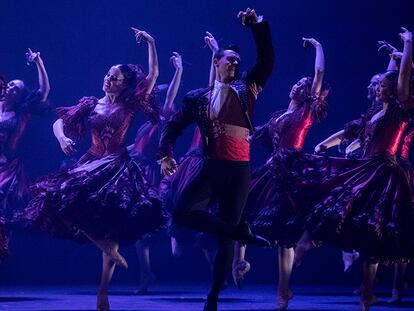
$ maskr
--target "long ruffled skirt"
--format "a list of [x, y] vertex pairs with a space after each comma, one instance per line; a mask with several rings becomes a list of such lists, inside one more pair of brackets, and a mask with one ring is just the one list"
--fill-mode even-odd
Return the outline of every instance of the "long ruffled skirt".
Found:
[[[392, 157], [380, 154], [368, 159], [358, 160], [349, 160], [351, 165], [333, 177], [321, 181], [319, 192], [323, 194], [323, 198], [315, 206], [314, 211], [307, 217], [306, 228], [310, 232], [312, 239], [329, 242], [345, 250], [358, 250], [366, 256], [375, 258], [385, 262], [396, 262], [414, 258], [414, 213], [411, 184], [406, 170]], [[334, 165], [337, 159], [331, 158], [330, 162]]]
[[7, 221], [12, 221], [17, 213], [22, 210], [27, 202], [28, 194], [28, 185], [26, 176], [24, 172], [23, 166], [20, 160], [17, 158], [0, 165], [0, 217], [3, 217]]
[[322, 177], [333, 173], [337, 170], [330, 168], [327, 170], [321, 168], [326, 167], [326, 157], [308, 155], [294, 151], [274, 153], [263, 166], [255, 170], [252, 174], [249, 196], [247, 202], [243, 218], [249, 222], [255, 232], [280, 245], [286, 247], [293, 247], [303, 232], [303, 227], [305, 218], [311, 210], [312, 206], [312, 202], [316, 202], [316, 195], [315, 190]]
[[163, 211], [157, 191], [147, 182], [141, 169], [126, 153], [100, 157], [87, 153], [72, 167], [65, 171], [49, 175], [41, 179], [31, 187], [33, 198], [20, 217], [37, 224], [44, 230], [59, 238], [71, 239], [79, 241], [85, 241], [84, 232], [97, 239], [110, 239], [120, 242], [133, 242], [145, 234], [163, 227], [167, 221], [167, 217]]

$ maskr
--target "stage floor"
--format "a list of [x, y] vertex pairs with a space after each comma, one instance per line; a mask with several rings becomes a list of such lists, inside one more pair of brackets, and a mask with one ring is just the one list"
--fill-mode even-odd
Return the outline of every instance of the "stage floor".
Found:
[[[68, 286], [46, 287], [39, 286], [11, 287], [0, 286], [0, 310], [15, 311], [19, 310], [44, 311], [51, 310], [58, 311], [75, 310], [90, 311], [95, 310], [95, 286]], [[208, 288], [208, 284], [180, 284], [156, 283], [147, 295], [139, 296], [133, 294], [133, 286], [112, 286], [110, 294], [111, 310], [170, 311], [201, 311], [205, 295]], [[343, 287], [323, 287], [309, 286], [307, 287], [293, 287], [295, 295], [289, 306], [289, 310], [303, 311], [322, 310], [358, 310], [358, 297], [351, 293], [352, 289]], [[231, 287], [223, 291], [218, 310], [237, 311], [269, 311], [275, 309], [275, 287], [270, 285], [247, 285], [241, 291]], [[377, 291], [379, 297], [377, 305], [371, 311], [414, 310], [414, 297], [407, 298], [398, 306], [391, 306], [386, 303], [388, 292], [383, 289]]]

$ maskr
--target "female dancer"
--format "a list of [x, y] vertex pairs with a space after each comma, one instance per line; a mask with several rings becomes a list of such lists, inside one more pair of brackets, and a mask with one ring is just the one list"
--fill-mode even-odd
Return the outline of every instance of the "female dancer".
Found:
[[[328, 91], [327, 87], [323, 85], [323, 78], [325, 69], [323, 48], [319, 42], [312, 38], [303, 38], [305, 44], [310, 44], [316, 49], [315, 68], [315, 74], [313, 78], [308, 77], [300, 79], [292, 88], [290, 95], [291, 100], [287, 110], [273, 115], [269, 122], [258, 129], [252, 139], [266, 142], [272, 154], [265, 164], [253, 173], [248, 200], [244, 217], [249, 219], [254, 229], [260, 234], [279, 245], [279, 273], [277, 309], [287, 309], [288, 300], [292, 298], [288, 285], [293, 263], [293, 247], [300, 236], [300, 220], [305, 211], [305, 205], [299, 199], [295, 192], [291, 174], [295, 166], [302, 166], [301, 153], [307, 133], [314, 122], [318, 122], [326, 116], [326, 105], [325, 101]], [[245, 247], [241, 245], [233, 265], [233, 276], [237, 283], [241, 281], [245, 272], [249, 270], [249, 265], [244, 259]]]
[[[373, 291], [373, 284], [379, 260], [386, 262], [397, 262], [414, 257], [414, 242], [412, 238], [414, 231], [414, 217], [410, 182], [404, 170], [395, 159], [396, 153], [409, 118], [408, 110], [414, 106], [414, 102], [410, 97], [410, 76], [412, 56], [412, 33], [404, 28], [400, 36], [404, 43], [400, 72], [388, 72], [382, 75], [377, 93], [377, 101], [383, 102], [383, 109], [372, 116], [366, 124], [360, 139], [363, 150], [363, 159], [344, 161], [349, 167], [338, 171], [331, 177], [322, 182], [320, 190], [324, 195], [307, 219], [306, 228], [295, 250], [296, 257], [300, 260], [306, 251], [314, 247], [312, 240], [330, 242], [345, 250], [357, 250], [365, 257], [364, 274], [360, 306], [361, 310], [368, 310], [376, 301]], [[335, 166], [335, 159], [332, 159], [331, 165]]]
[[39, 89], [29, 92], [22, 80], [15, 80], [9, 81], [5, 90], [4, 95], [0, 100], [0, 206], [0, 217], [4, 217], [6, 221], [12, 221], [18, 210], [24, 208], [25, 199], [27, 199], [27, 185], [22, 163], [17, 154], [17, 150], [18, 144], [24, 133], [28, 122], [33, 115], [39, 114], [46, 110], [47, 106], [47, 99], [50, 89], [48, 77], [44, 64], [39, 52], [33, 52], [30, 48], [26, 54], [28, 63], [35, 63], [38, 71]]
[[[134, 146], [133, 144], [131, 155], [134, 159], [145, 171], [145, 176], [154, 186], [158, 186], [161, 176], [158, 165], [155, 160], [155, 155], [158, 144], [159, 138], [163, 123], [176, 111], [174, 103], [181, 81], [183, 69], [181, 54], [174, 52], [170, 59], [175, 69], [174, 75], [169, 85], [163, 107], [161, 111], [160, 119], [158, 123], [154, 124], [148, 121], [141, 126], [137, 133]], [[139, 262], [140, 272], [140, 283], [139, 288], [134, 292], [137, 294], [145, 294], [148, 290], [149, 284], [154, 277], [151, 271], [149, 242], [150, 236], [136, 242], [136, 250]]]
[[148, 44], [149, 62], [149, 72], [146, 78], [136, 65], [116, 65], [111, 67], [104, 79], [102, 88], [106, 95], [99, 99], [95, 97], [83, 97], [77, 106], [58, 108], [59, 119], [54, 123], [53, 130], [65, 155], [75, 152], [75, 142], [69, 137], [78, 138], [84, 131], [84, 122], [87, 121], [91, 130], [92, 145], [76, 164], [64, 171], [46, 176], [32, 186], [34, 197], [21, 217], [37, 224], [46, 231], [57, 237], [78, 240], [90, 240], [102, 250], [103, 262], [102, 275], [97, 297], [97, 310], [109, 310], [108, 287], [116, 264], [127, 269], [127, 261], [118, 253], [119, 242], [133, 242], [146, 233], [157, 229], [164, 225], [165, 221], [156, 189], [152, 188], [146, 180], [140, 167], [129, 157], [125, 143], [126, 135], [136, 112], [141, 110], [156, 123], [158, 119], [158, 111], [152, 104], [151, 92], [158, 76], [158, 64], [154, 39], [146, 32], [133, 28], [138, 43], [143, 37]]
[[3, 76], [0, 76], [0, 262], [5, 259], [8, 253], [8, 239], [6, 229], [6, 224], [14, 219], [15, 215], [24, 207], [27, 197], [28, 190], [22, 162], [18, 156], [17, 148], [19, 142], [25, 131], [27, 124], [32, 116], [40, 114], [48, 108], [47, 99], [50, 89], [48, 77], [44, 64], [39, 52], [33, 52], [30, 48], [26, 54], [28, 63], [35, 63], [38, 71], [39, 89], [29, 92], [22, 80], [14, 80], [7, 82]]

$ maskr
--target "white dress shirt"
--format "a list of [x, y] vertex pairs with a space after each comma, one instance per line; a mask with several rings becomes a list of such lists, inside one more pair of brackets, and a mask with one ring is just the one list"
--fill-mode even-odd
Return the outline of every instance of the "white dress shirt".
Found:
[[219, 113], [229, 94], [230, 88], [229, 84], [222, 83], [217, 80], [215, 80], [210, 103], [210, 119], [214, 120], [218, 117]]

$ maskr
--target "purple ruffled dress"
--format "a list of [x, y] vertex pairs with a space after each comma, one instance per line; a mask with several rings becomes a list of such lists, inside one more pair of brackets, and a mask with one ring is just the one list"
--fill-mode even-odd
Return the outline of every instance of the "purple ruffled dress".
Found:
[[42, 229], [57, 237], [79, 241], [85, 241], [84, 232], [98, 239], [110, 239], [120, 242], [134, 242], [146, 233], [159, 229], [166, 224], [167, 218], [163, 211], [157, 191], [145, 178], [144, 171], [129, 157], [125, 143], [126, 135], [136, 111], [143, 110], [146, 114], [154, 117], [156, 110], [151, 106], [148, 96], [137, 96], [132, 100], [116, 103], [109, 112], [103, 113], [97, 111], [98, 99], [94, 97], [83, 97], [77, 106], [58, 108], [58, 117], [63, 120], [65, 133], [70, 137], [78, 137], [83, 132], [85, 120], [89, 125], [92, 137], [92, 145], [76, 164], [63, 171], [43, 177], [31, 187], [33, 197], [21, 217], [39, 225]]
[[[322, 180], [318, 190], [323, 196], [307, 219], [306, 227], [310, 234], [312, 239], [331, 243], [345, 250], [357, 250], [366, 256], [390, 263], [412, 259], [414, 255], [414, 212], [411, 183], [406, 169], [401, 165], [396, 156], [408, 124], [409, 114], [397, 104], [392, 104], [383, 116], [374, 121], [369, 120], [366, 124], [360, 138], [362, 143], [363, 159], [342, 161], [342, 169]], [[329, 158], [325, 167], [338, 167], [338, 159]]]
[[15, 216], [24, 208], [28, 200], [28, 184], [27, 179], [22, 162], [17, 151], [19, 143], [32, 116], [41, 114], [46, 110], [48, 106], [47, 102], [42, 102], [42, 96], [39, 89], [30, 93], [19, 106], [19, 110], [15, 111], [14, 115], [8, 119], [0, 121], [0, 262], [8, 255], [8, 239], [6, 229], [6, 224], [15, 220]]
[[326, 104], [317, 100], [308, 100], [291, 112], [278, 112], [274, 114], [268, 123], [258, 128], [253, 137], [253, 141], [261, 141], [273, 152], [264, 165], [253, 172], [251, 182], [248, 200], [243, 218], [248, 220], [256, 233], [285, 247], [292, 247], [301, 236], [304, 218], [307, 214], [311, 205], [303, 194], [305, 189], [310, 188], [320, 177], [319, 165], [323, 158], [308, 158], [306, 154], [301, 152], [308, 132], [313, 123], [322, 119], [326, 116]]

